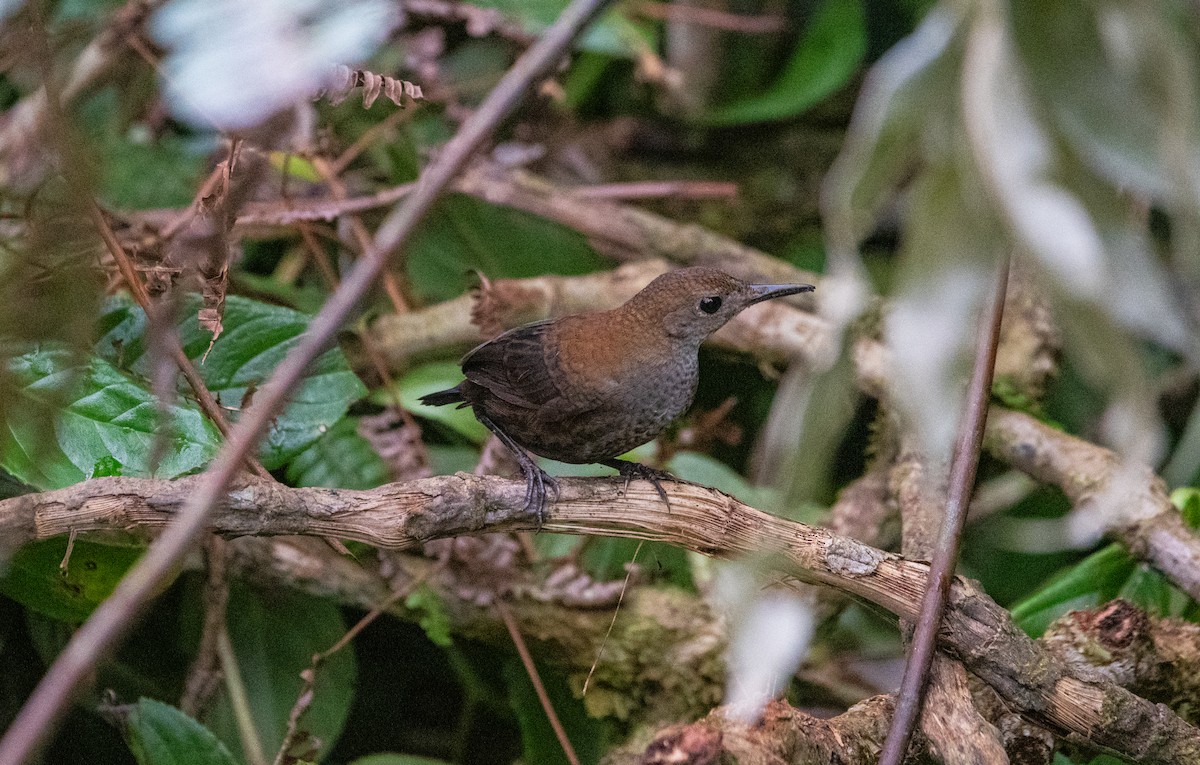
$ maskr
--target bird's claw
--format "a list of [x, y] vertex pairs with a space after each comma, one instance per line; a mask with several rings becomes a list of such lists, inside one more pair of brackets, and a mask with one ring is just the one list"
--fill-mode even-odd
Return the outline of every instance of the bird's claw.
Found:
[[558, 493], [558, 482], [543, 470], [535, 465], [523, 466], [527, 483], [524, 508], [525, 512], [533, 512], [537, 519], [537, 531], [540, 531], [546, 520], [546, 514], [547, 486], [551, 489], [557, 499]]
[[609, 466], [616, 468], [625, 479], [624, 490], [627, 492], [631, 480], [636, 479], [646, 480], [651, 483], [666, 506], [669, 514], [671, 511], [671, 504], [667, 493], [662, 485], [661, 481], [668, 481], [679, 484], [680, 480], [668, 472], [639, 463], [622, 460], [617, 460]]

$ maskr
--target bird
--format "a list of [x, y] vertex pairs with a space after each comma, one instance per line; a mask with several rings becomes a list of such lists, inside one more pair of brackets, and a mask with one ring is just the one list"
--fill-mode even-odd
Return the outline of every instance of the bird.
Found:
[[525, 510], [536, 512], [539, 528], [544, 520], [547, 486], [557, 491], [556, 481], [538, 466], [528, 452], [567, 463], [597, 463], [616, 469], [628, 482], [634, 478], [648, 479], [670, 507], [660, 479], [677, 480], [668, 473], [617, 457], [655, 438], [692, 404], [699, 377], [698, 351], [703, 341], [741, 311], [762, 301], [815, 290], [812, 284], [749, 284], [713, 267], [689, 267], [663, 273], [618, 308], [534, 322], [510, 330], [474, 348], [460, 360], [465, 379], [454, 387], [425, 395], [420, 400], [424, 405], [470, 407], [475, 417], [514, 454], [526, 481]]

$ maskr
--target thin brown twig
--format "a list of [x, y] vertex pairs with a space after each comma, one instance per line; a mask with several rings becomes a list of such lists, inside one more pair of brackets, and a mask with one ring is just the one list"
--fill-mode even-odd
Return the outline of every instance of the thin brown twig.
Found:
[[1005, 254], [1001, 261], [992, 302], [981, 326], [972, 375], [952, 461], [946, 509], [929, 574], [927, 587], [912, 639], [911, 651], [897, 698], [895, 714], [878, 765], [900, 765], [905, 755], [921, 708], [925, 686], [936, 648], [936, 639], [953, 579], [962, 529], [965, 523], [986, 425], [988, 407], [1009, 275], [1009, 259]]
[[657, 2], [650, 0], [645, 0], [634, 7], [634, 12], [644, 17], [671, 22], [693, 24], [720, 30], [749, 34], [769, 34], [787, 29], [787, 19], [779, 15], [747, 15], [730, 13], [716, 9], [679, 3]]
[[691, 199], [729, 198], [738, 196], [738, 185], [732, 182], [712, 181], [684, 181], [647, 181], [601, 184], [572, 188], [569, 193], [575, 197], [586, 199], [610, 199], [614, 200], [649, 199], [668, 197]]
[[414, 115], [417, 111], [410, 109], [398, 109], [384, 119], [373, 125], [365, 131], [329, 164], [330, 173], [335, 177], [340, 176], [354, 160], [374, 142], [382, 133], [395, 128]]
[[235, 427], [182, 512], [76, 632], [61, 651], [0, 740], [0, 765], [24, 765], [56, 729], [69, 703], [98, 662], [123, 637], [154, 592], [174, 575], [177, 565], [205, 529], [212, 510], [310, 363], [326, 348], [346, 318], [386, 265], [389, 255], [401, 246], [468, 160], [532, 88], [559, 61], [580, 32], [605, 6], [608, 0], [573, 0], [540, 40], [522, 55], [424, 172], [421, 185], [383, 221], [370, 250], [309, 325], [307, 333], [278, 366]]
[[581, 765], [572, 744], [555, 711], [543, 684], [538, 671], [522, 635], [508, 606], [501, 600], [497, 600], [494, 607], [501, 618], [519, 655], [523, 665], [533, 685], [541, 705], [569, 763], [573, 765]]

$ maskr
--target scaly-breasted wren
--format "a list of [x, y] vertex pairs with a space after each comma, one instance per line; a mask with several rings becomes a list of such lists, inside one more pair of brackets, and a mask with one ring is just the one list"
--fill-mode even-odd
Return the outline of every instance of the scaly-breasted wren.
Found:
[[547, 484], [554, 485], [553, 481], [524, 450], [568, 463], [599, 463], [617, 469], [623, 476], [649, 479], [666, 501], [659, 479], [670, 475], [616, 457], [656, 437], [665, 427], [691, 405], [698, 381], [698, 351], [702, 342], [744, 308], [769, 299], [814, 290], [812, 284], [750, 285], [713, 268], [693, 267], [663, 273], [619, 308], [532, 323], [510, 330], [470, 351], [461, 362], [466, 379], [456, 387], [423, 396], [422, 404], [471, 406], [475, 416], [515, 454], [527, 482], [526, 509], [535, 509], [541, 521]]

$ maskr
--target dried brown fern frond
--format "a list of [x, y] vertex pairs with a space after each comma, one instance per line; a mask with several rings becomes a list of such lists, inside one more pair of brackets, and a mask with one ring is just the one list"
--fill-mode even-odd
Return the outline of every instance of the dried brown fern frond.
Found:
[[328, 87], [315, 95], [314, 99], [325, 97], [332, 105], [337, 105], [347, 98], [353, 89], [362, 87], [363, 108], [370, 108], [381, 94], [398, 106], [402, 107], [406, 106], [405, 97], [409, 102], [424, 99], [421, 87], [409, 81], [375, 73], [367, 70], [353, 69], [343, 65], [336, 65]]

